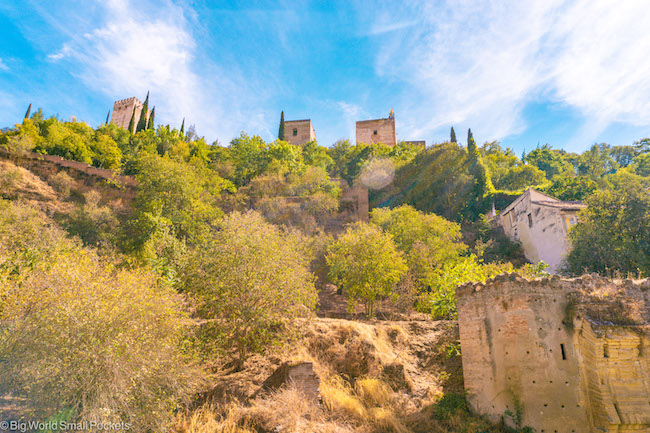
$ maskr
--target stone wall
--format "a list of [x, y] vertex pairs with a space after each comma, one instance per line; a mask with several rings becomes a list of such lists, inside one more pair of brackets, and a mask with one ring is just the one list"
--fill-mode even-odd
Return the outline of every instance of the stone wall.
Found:
[[317, 139], [310, 119], [305, 120], [285, 121], [285, 139], [291, 144], [296, 145], [300, 145]]
[[356, 142], [368, 144], [375, 143], [382, 143], [393, 147], [396, 143], [396, 135], [395, 120], [393, 116], [389, 118], [372, 120], [360, 121], [356, 121]]
[[[134, 97], [121, 100], [115, 102], [112, 113], [110, 122], [122, 128], [126, 129], [128, 128], [135, 107], [135, 112], [134, 125], [137, 126], [143, 107], [143, 103]], [[147, 119], [148, 119], [152, 110], [148, 110]]]
[[522, 413], [522, 425], [530, 425], [537, 432], [600, 432], [650, 431], [650, 344], [648, 321], [650, 314], [650, 281], [614, 281], [586, 276], [576, 280], [546, 279], [529, 281], [512, 274], [495, 277], [484, 284], [468, 284], [457, 288], [457, 304], [465, 386], [470, 404], [474, 410], [497, 421], [508, 411]]

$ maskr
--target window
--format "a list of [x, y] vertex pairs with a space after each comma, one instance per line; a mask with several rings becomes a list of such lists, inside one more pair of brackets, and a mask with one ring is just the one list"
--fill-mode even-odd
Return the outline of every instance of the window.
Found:
[[373, 135], [377, 135], [378, 133], [377, 129], [376, 131], [375, 129], [373, 132]]
[[533, 224], [532, 214], [529, 213], [528, 216], [528, 220], [529, 228], [532, 228]]
[[297, 136], [298, 131], [297, 128], [294, 128], [293, 131], [293, 136]]

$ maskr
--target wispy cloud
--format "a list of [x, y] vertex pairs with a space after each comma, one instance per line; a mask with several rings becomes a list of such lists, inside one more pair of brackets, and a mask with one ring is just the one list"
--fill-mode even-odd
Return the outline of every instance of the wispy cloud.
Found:
[[9, 71], [9, 68], [3, 60], [4, 59], [0, 58], [0, 71]]
[[157, 121], [179, 127], [183, 117], [191, 124], [196, 124], [197, 132], [211, 140], [219, 137], [222, 142], [237, 134], [240, 129], [260, 124], [259, 113], [247, 113], [242, 103], [252, 86], [245, 86], [243, 77], [230, 74], [220, 65], [213, 62], [197, 62], [197, 40], [191, 29], [191, 24], [186, 17], [187, 11], [169, 2], [152, 15], [133, 7], [132, 3], [126, 0], [115, 0], [106, 4], [105, 22], [97, 28], [81, 37], [67, 42], [59, 51], [47, 57], [52, 60], [68, 59], [79, 64], [78, 76], [91, 88], [99, 89], [111, 97], [117, 99], [133, 96], [143, 98], [147, 91], [151, 92], [150, 103], [156, 105]]
[[[393, 18], [397, 22], [416, 15], [419, 22], [404, 33], [384, 42], [376, 59], [376, 72], [383, 76], [406, 81], [413, 91], [404, 97], [402, 119], [409, 119], [401, 123], [407, 132], [418, 137], [448, 129], [450, 124], [469, 124], [484, 137], [498, 139], [523, 131], [526, 126], [522, 113], [527, 103], [543, 97], [576, 108], [585, 116], [585, 127], [598, 125], [602, 128], [613, 122], [646, 123], [650, 115], [650, 59], [650, 42], [642, 24], [650, 19], [650, 8], [640, 2], [625, 2], [614, 9], [608, 0], [581, 0], [577, 1], [547, 0], [513, 3], [450, 0], [444, 3], [409, 3]], [[585, 139], [589, 135], [583, 127], [580, 139]]]

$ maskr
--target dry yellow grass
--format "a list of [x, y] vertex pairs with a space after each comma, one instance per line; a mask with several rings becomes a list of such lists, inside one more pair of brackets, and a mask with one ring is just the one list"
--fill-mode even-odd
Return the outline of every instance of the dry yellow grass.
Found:
[[391, 405], [392, 401], [391, 395], [394, 391], [384, 382], [375, 378], [361, 379], [357, 381], [355, 385], [356, 391], [360, 398], [364, 400], [368, 406], [369, 405], [383, 407], [387, 407]]

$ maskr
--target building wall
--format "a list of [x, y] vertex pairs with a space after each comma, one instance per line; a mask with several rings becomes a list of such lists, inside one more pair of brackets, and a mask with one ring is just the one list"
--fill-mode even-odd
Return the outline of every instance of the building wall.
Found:
[[[126, 129], [128, 128], [135, 106], [135, 115], [134, 124], [137, 126], [143, 107], [143, 103], [134, 97], [121, 100], [115, 102], [112, 113], [110, 123], [116, 124], [118, 126]], [[147, 119], [148, 119], [152, 110], [148, 110]]]
[[391, 118], [361, 121], [356, 122], [356, 142], [368, 144], [373, 143], [382, 143], [393, 147], [396, 143], [396, 136], [395, 121], [394, 117]]
[[317, 139], [311, 122], [308, 118], [307, 120], [285, 121], [285, 139], [291, 144], [296, 145], [300, 145]]
[[[591, 281], [550, 279], [527, 281], [515, 275], [503, 275], [482, 284], [467, 284], [457, 289], [457, 302], [464, 380], [469, 402], [475, 411], [497, 421], [508, 411], [515, 413], [517, 401], [522, 415], [522, 426], [532, 426], [536, 432], [650, 432], [650, 351], [642, 349], [648, 347], [647, 321], [644, 326], [618, 326], [607, 320], [598, 323], [587, 315], [582, 307], [592, 302], [585, 292], [609, 293], [604, 299], [629, 288], [608, 282], [609, 287], [595, 287]], [[650, 287], [650, 280], [646, 280], [625, 296], [646, 307], [644, 314], [647, 318], [648, 294], [644, 295]], [[605, 305], [604, 311], [611, 311], [612, 307]]]
[[[554, 273], [559, 271], [565, 256], [570, 248], [570, 244], [568, 236], [568, 231], [571, 225], [576, 223], [578, 210], [569, 210], [532, 203], [536, 201], [548, 201], [549, 197], [534, 190], [529, 189], [499, 215], [499, 221], [508, 237], [521, 243], [527, 259], [534, 263], [543, 261], [549, 265], [549, 272]], [[558, 199], [556, 203], [562, 203]]]

